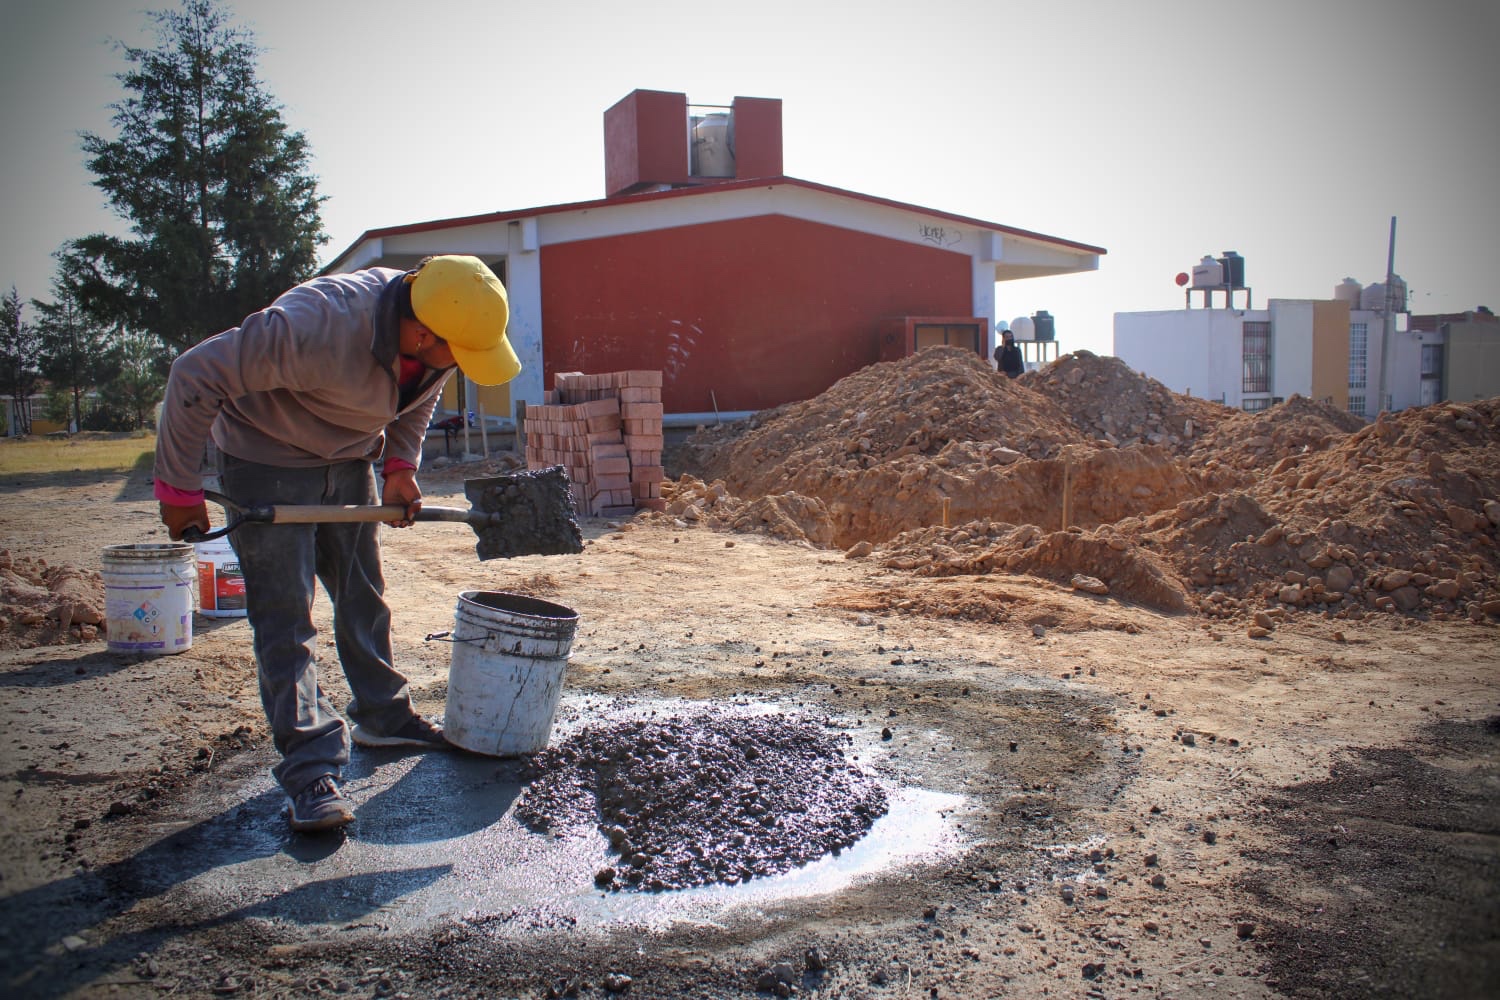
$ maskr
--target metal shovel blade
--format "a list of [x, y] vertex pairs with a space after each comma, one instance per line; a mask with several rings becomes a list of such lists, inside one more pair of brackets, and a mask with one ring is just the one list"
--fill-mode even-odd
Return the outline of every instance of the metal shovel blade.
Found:
[[576, 507], [564, 468], [555, 466], [545, 469], [524, 471], [465, 481], [465, 495], [475, 511], [489, 515], [484, 524], [473, 524], [478, 538], [475, 550], [480, 560], [531, 555], [577, 554], [583, 551], [582, 532], [576, 518]]

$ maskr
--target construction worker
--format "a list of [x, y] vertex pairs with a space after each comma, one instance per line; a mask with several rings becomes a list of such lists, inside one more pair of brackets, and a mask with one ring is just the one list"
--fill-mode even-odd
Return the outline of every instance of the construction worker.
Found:
[[[444, 386], [456, 368], [479, 385], [503, 384], [521, 369], [507, 338], [508, 300], [501, 282], [477, 257], [437, 255], [408, 272], [386, 268], [321, 276], [297, 286], [235, 327], [201, 342], [175, 360], [166, 390], [155, 457], [155, 491], [170, 538], [181, 539], [190, 528], [209, 531], [200, 466], [210, 434], [218, 450], [222, 490], [241, 505], [374, 504], [376, 463], [383, 479], [379, 502], [406, 508], [394, 527], [410, 526], [423, 497], [416, 478], [427, 427]], [[272, 773], [289, 797], [289, 825], [301, 832], [341, 828], [355, 817], [338, 784], [353, 742], [365, 747], [449, 748], [440, 728], [414, 712], [407, 679], [394, 665], [376, 524], [245, 524], [229, 535], [243, 574], [262, 702], [280, 759]], [[335, 646], [353, 697], [344, 709], [354, 724], [352, 733], [318, 682], [312, 609], [318, 580], [332, 601]]]
[[1024, 372], [1024, 362], [1021, 351], [1015, 343], [1013, 332], [1008, 329], [1002, 331], [1002, 344], [996, 348], [994, 356], [1000, 371], [1011, 378], [1015, 378]]

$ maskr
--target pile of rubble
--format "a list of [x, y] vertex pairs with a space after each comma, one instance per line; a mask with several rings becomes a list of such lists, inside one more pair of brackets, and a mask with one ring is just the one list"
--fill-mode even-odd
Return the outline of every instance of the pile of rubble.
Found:
[[0, 643], [21, 648], [62, 643], [93, 641], [100, 638], [105, 620], [105, 589], [99, 572], [68, 565], [49, 565], [43, 559], [14, 555], [8, 550], [0, 550]]
[[1164, 447], [1178, 454], [1185, 453], [1208, 432], [1240, 412], [1214, 402], [1172, 392], [1166, 386], [1133, 370], [1118, 358], [1097, 356], [1086, 350], [1063, 356], [1038, 371], [1023, 374], [1021, 384], [1054, 402], [1083, 434], [1120, 446], [1148, 444]]
[[666, 511], [653, 515], [646, 512], [639, 516], [689, 525], [700, 525], [720, 530], [762, 534], [788, 541], [820, 548], [831, 547], [834, 539], [833, 526], [825, 504], [821, 500], [791, 492], [746, 499], [732, 495], [721, 479], [710, 484], [685, 473], [676, 481], [663, 484]]
[[697, 494], [698, 521], [735, 528], [734, 518], [704, 512], [742, 510], [748, 496], [770, 505], [792, 490], [799, 508], [819, 501], [828, 512], [833, 545], [916, 575], [1027, 574], [1164, 610], [1247, 617], [1268, 608], [1317, 611], [1335, 619], [1386, 611], [1481, 621], [1500, 613], [1496, 544], [1500, 506], [1500, 399], [1464, 404], [1445, 403], [1384, 416], [1374, 424], [1298, 395], [1256, 415], [1174, 393], [1116, 360], [1080, 351], [1013, 381], [999, 376], [972, 352], [938, 347], [899, 361], [868, 366], [809, 401], [767, 411], [743, 426], [700, 432], [676, 457], [715, 480], [709, 504]]
[[595, 828], [609, 840], [613, 861], [596, 871], [594, 885], [607, 890], [660, 891], [721, 883], [730, 885], [784, 872], [855, 844], [889, 808], [884, 788], [845, 754], [851, 738], [811, 719], [782, 715], [741, 716], [713, 710], [661, 719], [616, 721], [593, 724], [544, 749], [528, 761], [528, 784], [517, 805], [517, 815], [532, 828], [563, 836], [585, 836]]

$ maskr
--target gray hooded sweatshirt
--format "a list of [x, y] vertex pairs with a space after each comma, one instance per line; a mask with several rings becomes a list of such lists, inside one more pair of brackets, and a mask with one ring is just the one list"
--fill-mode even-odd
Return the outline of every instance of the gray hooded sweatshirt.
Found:
[[440, 394], [453, 369], [425, 372], [415, 388], [402, 395], [397, 380], [399, 321], [397, 290], [404, 271], [373, 267], [356, 273], [322, 276], [295, 287], [236, 327], [207, 339], [178, 357], [172, 366], [158, 430], [154, 475], [168, 485], [187, 492], [202, 489], [201, 460], [209, 433], [222, 452], [255, 463], [288, 467], [310, 467], [352, 460], [402, 459], [419, 467], [425, 432]]

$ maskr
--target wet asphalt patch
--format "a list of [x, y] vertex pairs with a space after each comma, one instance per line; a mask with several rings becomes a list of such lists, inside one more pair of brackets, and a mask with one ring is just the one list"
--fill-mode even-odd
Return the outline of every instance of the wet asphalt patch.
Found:
[[[862, 791], [868, 804], [884, 799], [885, 815], [847, 828], [868, 830], [844, 850], [734, 885], [718, 882], [667, 892], [609, 892], [595, 883], [597, 872], [621, 861], [604, 834], [563, 838], [535, 832], [517, 817], [517, 802], [528, 789], [524, 763], [459, 752], [416, 754], [357, 748], [344, 773], [344, 790], [354, 804], [357, 821], [342, 834], [303, 836], [288, 831], [284, 797], [268, 773], [275, 756], [266, 748], [231, 757], [177, 811], [142, 829], [147, 838], [131, 857], [14, 899], [32, 932], [0, 945], [0, 957], [34, 956], [70, 934], [97, 944], [100, 960], [116, 955], [111, 940], [138, 941], [166, 928], [209, 927], [248, 921], [272, 940], [346, 942], [365, 934], [423, 933], [459, 921], [522, 936], [549, 930], [589, 931], [709, 923], [756, 915], [775, 902], [838, 893], [868, 877], [954, 856], [967, 842], [951, 819], [964, 798], [883, 781]], [[584, 728], [581, 720], [624, 722], [626, 717], [603, 712], [597, 700], [565, 698], [555, 743]], [[803, 730], [770, 716], [787, 740]], [[100, 899], [103, 909], [80, 909], [79, 898]], [[718, 722], [720, 734], [739, 732], [726, 716]]]

